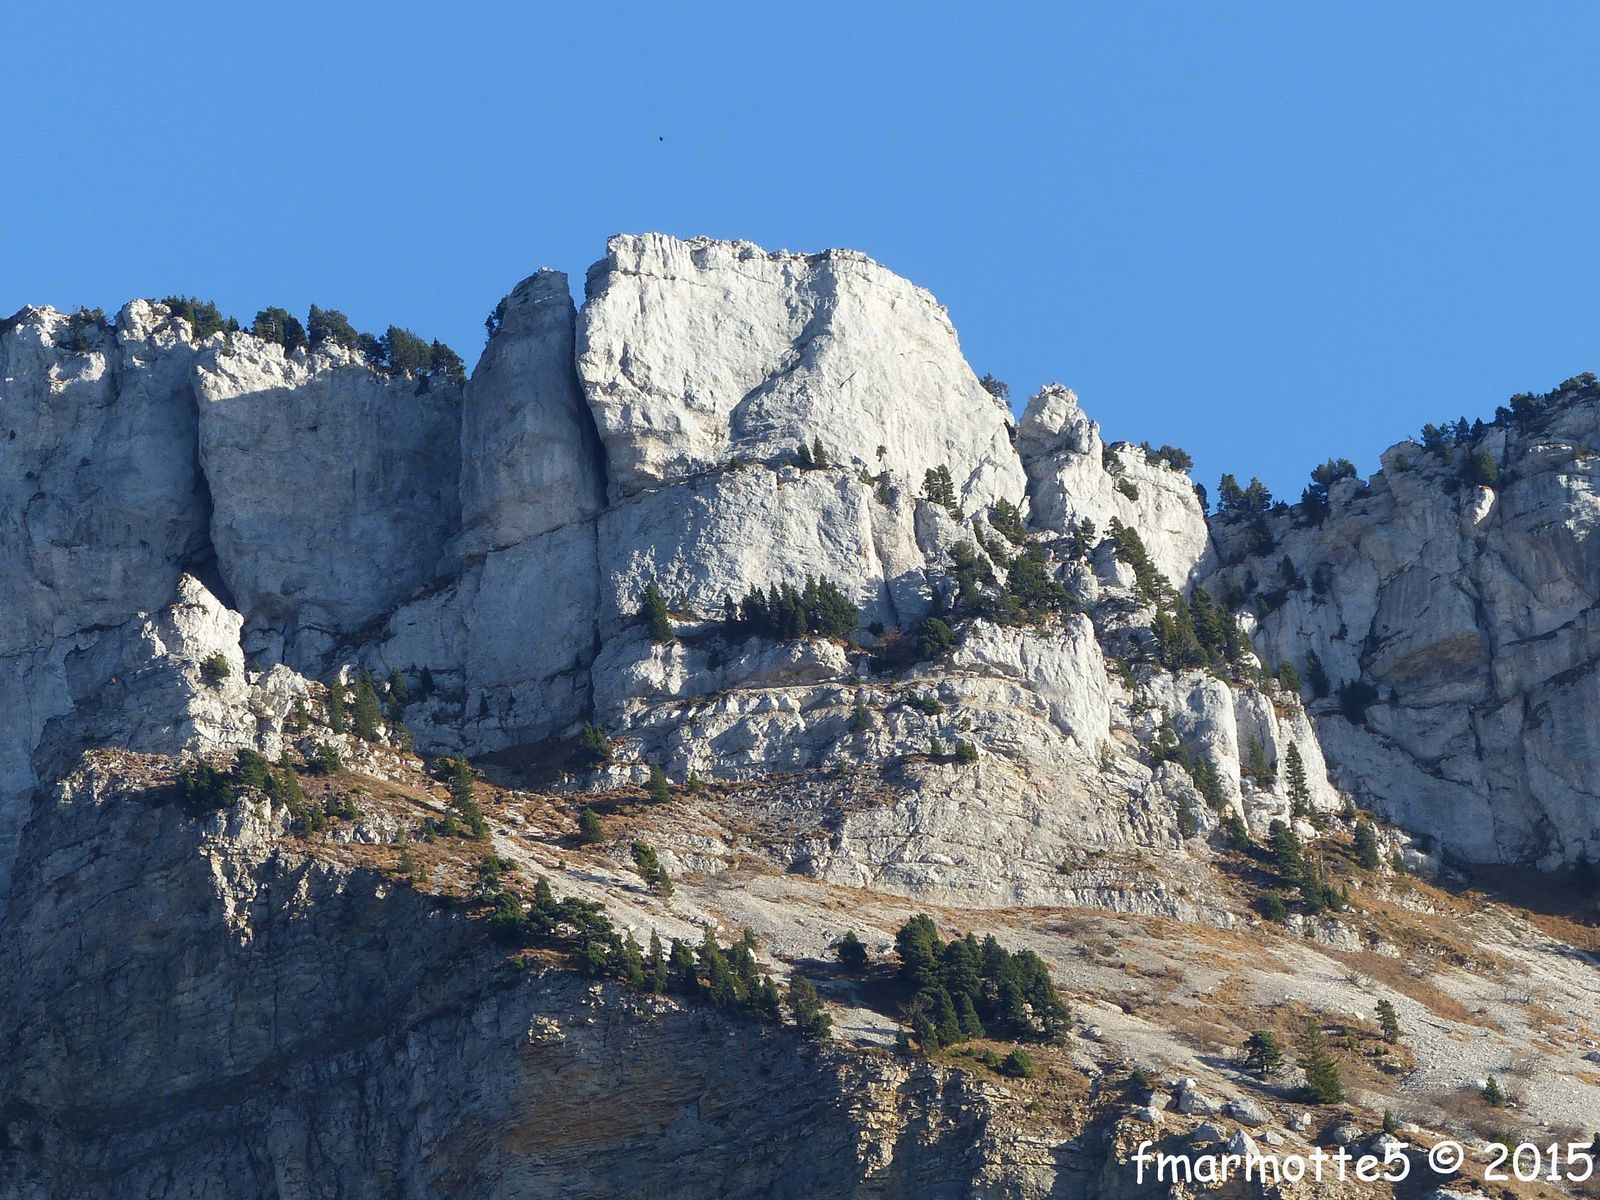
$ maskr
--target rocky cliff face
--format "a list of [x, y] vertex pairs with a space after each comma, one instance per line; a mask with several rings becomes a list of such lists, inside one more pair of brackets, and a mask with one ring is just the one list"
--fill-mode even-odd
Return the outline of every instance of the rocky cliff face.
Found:
[[[853, 252], [802, 256], [650, 235], [613, 239], [575, 309], [564, 275], [543, 270], [514, 288], [464, 393], [438, 377], [383, 373], [332, 345], [289, 353], [244, 333], [201, 338], [163, 306], [134, 301], [111, 324], [35, 309], [0, 324], [0, 411], [6, 600], [0, 618], [0, 1012], [8, 1014], [1, 1196], [397, 1195], [1136, 1195], [1122, 1168], [1131, 1122], [1163, 1123], [1164, 1100], [1123, 1086], [1130, 1062], [1240, 1087], [1198, 1051], [1180, 990], [1223, 983], [1173, 968], [1163, 922], [1181, 922], [1257, 966], [1239, 1022], [1333, 1000], [1300, 978], [1337, 972], [1318, 952], [1384, 955], [1437, 938], [1310, 911], [1289, 916], [1296, 939], [1263, 958], [1241, 842], [1282, 823], [1338, 863], [1356, 827], [1340, 784], [1409, 828], [1486, 861], [1573, 858], [1596, 820], [1580, 769], [1590, 744], [1586, 452], [1593, 398], [1489, 447], [1503, 465], [1499, 490], [1443, 495], [1445, 468], [1419, 454], [1364, 486], [1338, 484], [1325, 522], [1206, 520], [1188, 477], [1131, 446], [1109, 446], [1063, 387], [1034, 396], [1019, 424], [977, 381], [933, 298]], [[899, 919], [928, 906], [963, 928], [1002, 928], [1063, 971], [1094, 1017], [1036, 1085], [1007, 1084], [972, 1062], [905, 1057], [873, 989], [821, 976], [843, 1036], [831, 1050], [507, 955], [485, 936], [472, 859], [437, 856], [442, 795], [409, 748], [483, 763], [493, 849], [520, 877], [602, 905], [638, 940], [752, 928], [770, 972], [808, 976], [845, 928], [862, 928], [881, 957]], [[309, 771], [324, 743], [345, 760], [326, 802], [365, 815], [326, 831], [283, 797], [252, 793], [208, 817], [170, 803], [175, 757], [254, 751]], [[1246, 611], [1285, 553], [1310, 582], [1254, 606], [1256, 646], [1271, 664], [1316, 649], [1335, 684], [1366, 677], [1381, 689], [1361, 728], [1270, 674], [1196, 584]], [[324, 685], [364, 674], [410, 684], [370, 740], [336, 725]], [[826, 582], [856, 611], [852, 628], [762, 625], [741, 600], [797, 605]], [[1442, 1045], [1423, 1063], [1433, 1098], [1493, 1065], [1494, 1039], [1466, 1058]], [[1088, 910], [1142, 949], [1113, 971], [1059, 914]], [[628, 865], [633, 838], [657, 844], [679, 891], [653, 897]], [[1427, 875], [1438, 861], [1401, 830], [1380, 831], [1382, 859]], [[568, 833], [577, 808], [606, 811], [611, 840], [576, 851]], [[1564, 1121], [1589, 1093], [1554, 1081], [1536, 1093], [1545, 1120]], [[636, 808], [652, 766], [677, 787], [669, 804]], [[1411, 886], [1386, 866], [1345, 891]], [[1559, 971], [1558, 1012], [1586, 1004]], [[1531, 1027], [1520, 1014], [1495, 1027], [1511, 1045]], [[1351, 986], [1336, 1003], [1363, 1012], [1370, 991]], [[652, 586], [669, 612], [640, 615]]]
[[[1297, 510], [1221, 519], [1217, 537], [1229, 564], [1213, 581], [1241, 588], [1264, 610], [1256, 642], [1274, 660], [1286, 658], [1303, 667], [1308, 652], [1319, 656], [1329, 697], [1313, 706], [1319, 735], [1338, 766], [1339, 781], [1403, 824], [1437, 837], [1449, 852], [1469, 861], [1550, 865], [1600, 853], [1600, 806], [1592, 771], [1600, 711], [1594, 621], [1600, 548], [1593, 443], [1600, 442], [1600, 397], [1592, 383], [1578, 380], [1497, 423], [1429, 448], [1409, 440], [1385, 452], [1382, 470], [1364, 484], [1350, 477], [1334, 484], [1325, 517]], [[1492, 465], [1493, 486], [1464, 477], [1464, 465], [1480, 459]]]

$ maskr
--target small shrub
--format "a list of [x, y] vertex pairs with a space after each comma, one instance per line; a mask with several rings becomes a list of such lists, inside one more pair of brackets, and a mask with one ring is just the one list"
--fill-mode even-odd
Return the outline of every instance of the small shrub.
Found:
[[203, 660], [200, 667], [202, 677], [209, 683], [217, 684], [231, 675], [231, 667], [225, 655], [219, 651], [210, 655]]
[[643, 596], [641, 613], [646, 623], [651, 641], [660, 644], [667, 644], [676, 640], [665, 598], [653, 582], [646, 586]]
[[1367, 709], [1377, 701], [1379, 693], [1375, 686], [1365, 680], [1353, 680], [1342, 685], [1337, 692], [1342, 715], [1353, 725], [1360, 726], [1365, 725]]
[[1000, 1074], [1014, 1078], [1031, 1079], [1037, 1077], [1038, 1071], [1030, 1055], [1025, 1051], [1020, 1049], [1013, 1049], [1001, 1061], [997, 1069]]

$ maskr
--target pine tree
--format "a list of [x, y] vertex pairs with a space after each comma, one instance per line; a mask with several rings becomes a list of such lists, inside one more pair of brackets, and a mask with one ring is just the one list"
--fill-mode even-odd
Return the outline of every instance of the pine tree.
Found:
[[466, 383], [466, 372], [464, 362], [452, 348], [436, 339], [431, 343], [430, 356], [433, 371], [444, 376], [449, 382], [459, 387]]
[[660, 864], [657, 852], [651, 844], [641, 841], [635, 841], [632, 846], [632, 857], [639, 874], [656, 893], [664, 898], [670, 898], [673, 893], [673, 885], [667, 870]]
[[1262, 743], [1259, 738], [1252, 736], [1249, 742], [1247, 756], [1247, 765], [1248, 773], [1257, 780], [1266, 780], [1272, 775]]
[[1280, 1068], [1283, 1061], [1282, 1047], [1273, 1032], [1265, 1030], [1255, 1030], [1249, 1036], [1244, 1045], [1244, 1065], [1261, 1077], [1266, 1077]]
[[670, 783], [664, 771], [658, 766], [652, 765], [649, 769], [647, 792], [651, 801], [655, 803], [665, 803], [671, 799], [671, 792]]
[[1376, 870], [1381, 862], [1378, 842], [1374, 826], [1370, 822], [1362, 820], [1357, 824], [1354, 836], [1354, 848], [1358, 866], [1366, 870]]
[[1320, 1028], [1315, 1020], [1309, 1020], [1301, 1043], [1300, 1064], [1305, 1073], [1307, 1092], [1313, 1102], [1321, 1104], [1336, 1104], [1343, 1099], [1342, 1085], [1338, 1066], [1330, 1051]]
[[642, 953], [633, 935], [629, 933], [624, 940], [619, 959], [619, 964], [623, 981], [629, 986], [642, 991], [646, 985], [646, 975]]
[[924, 495], [929, 500], [944, 507], [953, 514], [958, 513], [958, 502], [951, 473], [948, 466], [942, 464], [938, 467], [929, 469], [925, 472], [924, 485]]
[[1293, 816], [1302, 817], [1308, 814], [1310, 809], [1310, 792], [1305, 764], [1297, 743], [1291, 742], [1285, 756], [1285, 778]]
[[863, 970], [868, 965], [869, 957], [867, 949], [853, 930], [848, 930], [840, 939], [835, 948], [837, 957], [841, 965], [846, 971], [857, 972]]
[[669, 985], [672, 991], [688, 995], [696, 994], [699, 989], [699, 976], [694, 954], [688, 945], [675, 937], [671, 944], [667, 970]]
[[1300, 842], [1293, 829], [1282, 821], [1274, 820], [1269, 827], [1269, 840], [1274, 862], [1280, 875], [1287, 881], [1298, 881], [1303, 873], [1304, 865]]
[[308, 318], [308, 340], [312, 349], [318, 349], [327, 343], [353, 350], [358, 345], [358, 334], [346, 316], [338, 310], [324, 310], [312, 304]]
[[673, 643], [675, 637], [665, 599], [653, 581], [645, 587], [642, 603], [642, 614], [645, 619], [651, 640], [659, 644]]
[[1385, 1042], [1396, 1043], [1401, 1039], [1402, 1033], [1395, 1007], [1387, 998], [1377, 1001], [1376, 1010]]
[[965, 1038], [977, 1038], [985, 1036], [985, 1029], [978, 1014], [971, 995], [962, 992], [957, 1005], [957, 1010], [961, 1034]]
[[352, 712], [354, 733], [363, 740], [371, 742], [378, 739], [381, 722], [381, 711], [378, 698], [370, 673], [363, 671], [357, 684]]
[[578, 823], [580, 845], [595, 845], [605, 840], [606, 833], [599, 817], [591, 807], [585, 807], [580, 813]]
[[345, 689], [343, 683], [336, 677], [328, 682], [327, 723], [334, 732], [344, 732], [346, 723], [345, 714]]
[[1508, 1102], [1508, 1098], [1496, 1077], [1490, 1075], [1487, 1080], [1482, 1090], [1483, 1099], [1493, 1108], [1504, 1108]]
[[454, 760], [447, 781], [451, 797], [449, 811], [466, 829], [470, 837], [481, 840], [488, 836], [488, 824], [475, 798], [475, 780], [468, 761], [463, 757]]
[[704, 929], [703, 939], [698, 952], [699, 962], [707, 984], [707, 998], [716, 1007], [729, 1007], [740, 999], [736, 978], [730, 964], [711, 927], [707, 925]]
[[796, 1026], [802, 1037], [814, 1041], [827, 1040], [831, 1034], [831, 1020], [814, 985], [804, 978], [796, 978], [790, 986], [788, 998], [788, 1007]]
[[658, 994], [664, 992], [667, 986], [667, 971], [664, 950], [658, 933], [652, 929], [650, 940], [646, 974], [650, 990]]
[[1315, 699], [1324, 699], [1330, 694], [1331, 684], [1324, 667], [1315, 651], [1308, 651], [1305, 663], [1305, 679], [1310, 688]]
[[600, 765], [610, 763], [613, 757], [612, 747], [603, 730], [589, 722], [585, 722], [580, 737], [580, 750], [591, 765]]

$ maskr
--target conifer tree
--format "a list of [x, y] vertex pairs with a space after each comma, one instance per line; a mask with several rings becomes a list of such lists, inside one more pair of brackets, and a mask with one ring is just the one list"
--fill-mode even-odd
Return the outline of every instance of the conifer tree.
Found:
[[1310, 687], [1314, 698], [1324, 700], [1331, 692], [1331, 683], [1315, 650], [1307, 652], [1305, 663], [1305, 680]]
[[1382, 1034], [1386, 1042], [1393, 1043], [1399, 1042], [1402, 1033], [1395, 1007], [1387, 998], [1377, 1001], [1376, 1009]]
[[357, 683], [352, 712], [354, 733], [363, 740], [370, 742], [378, 739], [381, 721], [381, 711], [375, 688], [370, 673], [363, 671]]
[[667, 974], [666, 961], [662, 943], [657, 932], [652, 929], [649, 946], [649, 953], [646, 972], [648, 985], [651, 991], [659, 994], [667, 989]]
[[1492, 1107], [1503, 1108], [1508, 1104], [1508, 1098], [1496, 1077], [1490, 1075], [1487, 1080], [1482, 1090], [1483, 1099]]
[[601, 765], [612, 762], [613, 754], [611, 745], [603, 730], [589, 722], [585, 722], [580, 737], [580, 747], [585, 758], [593, 765]]
[[817, 1041], [827, 1040], [831, 1034], [831, 1020], [814, 985], [804, 978], [796, 978], [789, 988], [788, 1005], [791, 1015], [800, 1034], [808, 1040]]
[[1376, 870], [1381, 860], [1375, 828], [1370, 822], [1362, 820], [1357, 824], [1354, 836], [1354, 849], [1358, 865], [1365, 870]]
[[606, 834], [598, 814], [591, 808], [586, 806], [580, 813], [578, 823], [580, 845], [595, 845], [605, 840]]
[[312, 304], [308, 319], [308, 340], [312, 349], [321, 348], [325, 342], [348, 349], [357, 348], [358, 334], [346, 316], [338, 310], [324, 310]]
[[287, 354], [307, 345], [306, 331], [298, 319], [282, 308], [270, 307], [257, 313], [251, 328], [252, 334], [261, 339], [282, 346]]
[[642, 602], [642, 614], [645, 619], [651, 640], [659, 644], [672, 643], [675, 638], [665, 598], [653, 582], [646, 586]]
[[1255, 1030], [1249, 1035], [1244, 1047], [1244, 1065], [1261, 1077], [1265, 1077], [1273, 1073], [1283, 1064], [1283, 1055], [1280, 1043], [1272, 1032], [1265, 1030]]
[[652, 765], [649, 769], [647, 792], [651, 801], [655, 803], [665, 803], [671, 799], [671, 793], [670, 782], [664, 771], [658, 766]]
[[1300, 842], [1292, 828], [1280, 820], [1273, 820], [1269, 827], [1269, 840], [1274, 862], [1281, 876], [1287, 881], [1297, 881], [1302, 877], [1304, 866]]
[[1296, 817], [1303, 817], [1310, 811], [1310, 794], [1305, 764], [1297, 743], [1291, 742], [1285, 756], [1285, 778], [1288, 796], [1291, 802], [1292, 814]]
[[336, 677], [328, 682], [327, 719], [329, 727], [336, 732], [344, 732], [346, 725], [345, 710], [345, 688], [343, 683]]
[[864, 969], [868, 965], [869, 957], [867, 949], [853, 930], [848, 930], [840, 939], [836, 946], [836, 954], [841, 965], [847, 971], [856, 972]]
[[1342, 1085], [1338, 1066], [1328, 1047], [1319, 1025], [1314, 1020], [1308, 1020], [1301, 1044], [1300, 1064], [1305, 1073], [1307, 1092], [1313, 1102], [1321, 1104], [1335, 1104], [1343, 1099]]
[[447, 780], [450, 796], [449, 811], [465, 828], [470, 837], [481, 840], [488, 836], [488, 824], [475, 798], [475, 779], [466, 758], [454, 759]]
[[1247, 753], [1247, 765], [1249, 774], [1258, 780], [1266, 780], [1272, 775], [1265, 753], [1263, 745], [1258, 737], [1252, 736], [1249, 741]]
[[632, 846], [632, 858], [639, 873], [652, 890], [664, 898], [670, 898], [673, 893], [673, 885], [667, 870], [660, 864], [657, 852], [651, 844], [641, 841], [635, 841]]
[[668, 966], [668, 978], [671, 990], [681, 994], [692, 995], [699, 991], [699, 976], [694, 954], [688, 945], [677, 938], [672, 938]]

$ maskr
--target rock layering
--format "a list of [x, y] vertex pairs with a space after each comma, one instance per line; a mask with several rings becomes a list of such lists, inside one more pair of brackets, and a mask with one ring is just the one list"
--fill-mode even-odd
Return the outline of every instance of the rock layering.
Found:
[[[1231, 563], [1217, 574], [1236, 583], [1252, 576], [1273, 601], [1255, 639], [1268, 657], [1304, 664], [1307, 652], [1317, 653], [1334, 692], [1342, 685], [1366, 684], [1373, 701], [1358, 722], [1344, 717], [1336, 694], [1313, 706], [1319, 736], [1338, 765], [1339, 782], [1403, 825], [1436, 837], [1448, 852], [1468, 861], [1550, 865], [1600, 855], [1600, 791], [1592, 771], [1600, 745], [1600, 632], [1594, 617], [1600, 591], [1600, 500], [1593, 445], [1600, 444], [1600, 394], [1591, 383], [1551, 397], [1537, 420], [1486, 427], [1468, 446], [1426, 450], [1414, 441], [1401, 442], [1382, 455], [1383, 469], [1365, 483], [1350, 478], [1333, 485], [1328, 515], [1317, 524], [1283, 511], [1267, 518], [1273, 549], [1253, 556], [1246, 552], [1247, 527], [1237, 520], [1218, 523], [1218, 539]], [[1468, 452], [1486, 454], [1498, 467], [1495, 487], [1460, 482], [1461, 458]], [[1293, 564], [1296, 579], [1285, 587], [1283, 561]]]
[[[1345, 801], [1328, 776], [1454, 853], [1491, 862], [1561, 861], [1595, 845], [1598, 806], [1585, 777], [1600, 708], [1593, 696], [1590, 440], [1600, 438], [1592, 396], [1491, 449], [1504, 465], [1500, 489], [1443, 495], [1439, 466], [1396, 450], [1370, 485], [1339, 484], [1330, 518], [1313, 528], [1273, 515], [1273, 555], [1245, 554], [1237, 522], [1208, 524], [1188, 478], [1129, 446], [1107, 446], [1066, 388], [1044, 388], [1019, 421], [977, 381], [934, 299], [858, 253], [770, 254], [752, 245], [646, 236], [613, 238], [575, 309], [565, 275], [543, 270], [514, 288], [464, 393], [439, 378], [380, 374], [339, 349], [286, 352], [244, 333], [201, 338], [162, 305], [133, 301], [111, 323], [34, 308], [0, 324], [0, 448], [5, 602], [0, 613], [0, 1010], [19, 1014], [24, 1050], [0, 1067], [8, 1147], [27, 1147], [0, 1196], [537, 1195], [576, 1175], [590, 1194], [638, 1194], [637, 1152], [681, 1167], [650, 1182], [653, 1194], [808, 1195], [1045, 1195], [1056, 1184], [1135, 1196], [1097, 1154], [1057, 1147], [1047, 1171], [996, 1132], [994, 1107], [957, 1074], [859, 1055], [753, 1046], [755, 1082], [735, 1026], [547, 971], [505, 979], [459, 916], [369, 873], [284, 849], [282, 819], [242, 808], [201, 823], [134, 798], [135, 785], [82, 768], [85, 749], [170, 755], [306, 749], [303, 724], [329, 677], [428, 673], [403, 715], [418, 749], [525, 765], [567, 753], [585, 721], [611, 734], [615, 757], [568, 786], [637, 785], [648, 766], [748, 790], [666, 850], [670, 866], [722, 875], [750, 854], [788, 877], [970, 911], [1082, 907], [1233, 928], [1244, 918], [1204, 881], [1224, 821], [1260, 837], [1279, 819], [1312, 840]], [[1283, 553], [1314, 586], [1285, 590], [1254, 630], [1267, 661], [1320, 654], [1335, 682], [1369, 679], [1381, 698], [1358, 724], [1253, 673], [1162, 669], [1152, 657], [1152, 587], [1106, 536], [1115, 524], [1137, 533], [1170, 603], [1201, 582], [1218, 595], [1278, 571]], [[782, 641], [739, 635], [724, 624], [728, 601], [811, 577], [832, 582], [861, 612], [853, 637]], [[1002, 606], [973, 617], [968, 590], [1026, 579], [1029, 561], [1056, 594], [1046, 619]], [[613, 1124], [592, 1136], [539, 1103], [547, 1089], [608, 1099]], [[960, 626], [956, 646], [904, 657], [931, 614]], [[650, 584], [667, 600], [672, 638], [653, 639], [638, 613]], [[1207, 798], [1162, 741], [1216, 767]], [[1289, 748], [1306, 764], [1306, 808], [1290, 801]], [[383, 777], [381, 754], [349, 742], [357, 767]], [[1396, 834], [1384, 851], [1434, 861]], [[71, 928], [78, 951], [55, 953], [52, 931]], [[954, 495], [925, 494], [942, 467]], [[822, 954], [814, 928], [795, 953]], [[1355, 937], [1306, 922], [1309, 937]]]

